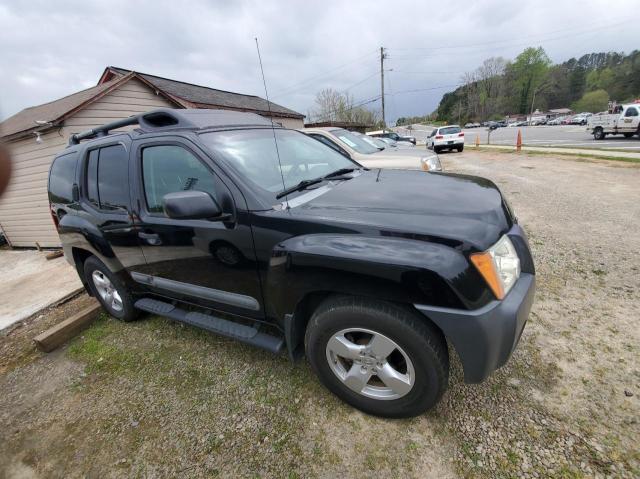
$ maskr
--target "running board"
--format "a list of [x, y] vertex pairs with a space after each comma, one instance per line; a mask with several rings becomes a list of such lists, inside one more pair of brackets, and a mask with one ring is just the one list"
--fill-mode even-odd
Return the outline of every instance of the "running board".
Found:
[[188, 311], [179, 308], [169, 303], [149, 298], [143, 298], [135, 302], [134, 306], [138, 309], [154, 314], [162, 316], [181, 322], [230, 338], [277, 353], [283, 348], [284, 342], [283, 338], [266, 334], [253, 327], [199, 312]]

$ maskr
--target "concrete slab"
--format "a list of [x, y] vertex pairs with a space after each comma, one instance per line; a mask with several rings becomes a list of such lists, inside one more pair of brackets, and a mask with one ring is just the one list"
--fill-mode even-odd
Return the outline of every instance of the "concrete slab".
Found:
[[4, 329], [14, 323], [21, 320], [77, 291], [82, 288], [82, 284], [74, 268], [69, 265], [63, 256], [49, 261], [44, 256], [48, 253], [32, 250], [0, 250], [0, 329]]

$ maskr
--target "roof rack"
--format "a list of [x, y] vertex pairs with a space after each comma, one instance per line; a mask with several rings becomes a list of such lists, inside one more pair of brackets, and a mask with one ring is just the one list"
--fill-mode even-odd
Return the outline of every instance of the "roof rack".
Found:
[[144, 132], [181, 129], [193, 129], [248, 126], [268, 126], [273, 127], [272, 121], [257, 114], [241, 112], [231, 110], [197, 109], [180, 109], [162, 108], [148, 112], [135, 115], [119, 120], [79, 133], [71, 135], [69, 139], [69, 146], [76, 145], [84, 140], [107, 136], [113, 130], [133, 125], [139, 125]]
[[137, 115], [109, 123], [83, 132], [71, 135], [69, 139], [69, 146], [79, 144], [81, 140], [91, 139], [108, 135], [111, 130], [128, 126], [139, 124], [139, 119]]

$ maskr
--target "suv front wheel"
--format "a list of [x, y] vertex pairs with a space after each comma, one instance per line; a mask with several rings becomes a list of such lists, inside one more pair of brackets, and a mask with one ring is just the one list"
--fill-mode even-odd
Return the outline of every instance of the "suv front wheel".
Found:
[[138, 315], [138, 311], [134, 308], [132, 299], [124, 284], [95, 256], [91, 256], [84, 262], [84, 271], [85, 279], [95, 298], [100, 302], [102, 306], [111, 316], [124, 321], [133, 321]]
[[305, 338], [307, 355], [312, 367], [324, 385], [344, 401], [369, 414], [396, 418], [416, 416], [434, 406], [447, 388], [449, 364], [446, 342], [442, 334], [432, 325], [403, 307], [388, 303], [351, 297], [332, 297], [320, 305], [309, 322]]

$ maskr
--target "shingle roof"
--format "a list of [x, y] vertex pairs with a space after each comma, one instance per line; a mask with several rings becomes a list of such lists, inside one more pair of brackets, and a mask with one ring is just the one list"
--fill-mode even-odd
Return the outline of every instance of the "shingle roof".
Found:
[[[217, 107], [239, 109], [256, 112], [268, 113], [269, 109], [267, 101], [261, 97], [236, 93], [192, 84], [138, 72], [134, 72], [161, 91], [195, 104], [211, 107]], [[282, 116], [303, 119], [304, 115], [277, 104], [271, 102], [271, 111], [274, 116]], [[108, 69], [120, 75], [131, 74], [131, 70], [115, 67], [108, 67]]]
[[39, 127], [36, 121], [52, 122], [54, 123], [67, 113], [107, 90], [121, 80], [120, 77], [110, 81], [44, 104], [27, 108], [8, 118], [0, 124], [0, 136], [5, 137], [24, 131], [33, 129]]

